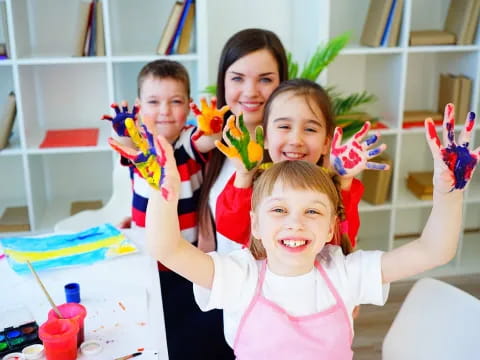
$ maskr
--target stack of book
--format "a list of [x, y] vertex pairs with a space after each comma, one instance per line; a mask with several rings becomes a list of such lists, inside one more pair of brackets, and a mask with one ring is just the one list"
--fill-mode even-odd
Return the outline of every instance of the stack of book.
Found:
[[441, 74], [439, 83], [438, 104], [438, 112], [443, 112], [446, 104], [451, 103], [455, 104], [456, 124], [464, 124], [467, 114], [470, 109], [470, 101], [472, 90], [472, 79], [462, 75], [445, 74]]
[[409, 172], [406, 181], [407, 188], [420, 200], [433, 200], [433, 171], [428, 171], [426, 172]]
[[173, 6], [157, 47], [156, 53], [160, 55], [181, 54], [185, 54], [189, 52], [191, 47], [192, 35], [194, 27], [195, 13], [195, 4], [193, 0], [186, 0], [182, 1], [176, 1]]
[[360, 42], [362, 45], [376, 47], [382, 46], [383, 47], [387, 46], [390, 47], [397, 46], [399, 36], [403, 7], [403, 0], [370, 0], [367, 16], [364, 24]]
[[364, 170], [362, 177], [362, 182], [364, 185], [364, 193], [362, 198], [363, 200], [375, 205], [383, 204], [387, 200], [392, 173], [392, 169], [393, 165], [391, 158], [389, 158], [387, 154], [382, 154], [382, 155], [375, 157], [372, 161], [384, 164], [388, 164], [391, 168], [388, 170]]
[[103, 19], [103, 13], [102, 2], [99, 0], [92, 0], [88, 2], [82, 1], [80, 3], [79, 15], [77, 27], [77, 41], [74, 52], [74, 56], [105, 56], [105, 43]]
[[402, 128], [406, 129], [410, 128], [419, 127], [424, 127], [424, 122], [426, 118], [432, 118], [436, 126], [440, 126], [443, 121], [443, 113], [426, 110], [406, 110], [403, 114], [403, 119]]
[[474, 43], [480, 12], [480, 0], [451, 0], [443, 29], [437, 29], [414, 31], [410, 33], [410, 46], [435, 45], [449, 45], [453, 44], [462, 45], [469, 45]]
[[22, 206], [18, 207], [7, 207], [2, 214], [0, 218], [0, 233], [5, 232], [15, 232], [30, 231], [30, 226], [29, 222], [28, 209], [26, 206]]
[[0, 41], [0, 59], [6, 59], [10, 57], [11, 56], [9, 46], [9, 40], [8, 27], [7, 18], [6, 3], [7, 2], [4, 1], [0, 2], [0, 13], [1, 29], [0, 27], [1, 33], [1, 38], [3, 38], [4, 39]]

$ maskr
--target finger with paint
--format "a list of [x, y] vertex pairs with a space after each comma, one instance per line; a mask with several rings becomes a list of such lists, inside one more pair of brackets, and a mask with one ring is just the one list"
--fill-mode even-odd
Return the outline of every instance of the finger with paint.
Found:
[[257, 126], [255, 130], [255, 141], [250, 139], [250, 134], [243, 120], [243, 116], [241, 113], [236, 122], [234, 115], [230, 116], [224, 129], [223, 138], [227, 145], [225, 145], [219, 141], [214, 142], [218, 149], [228, 157], [238, 159], [242, 162], [243, 166], [249, 171], [253, 169], [259, 165], [263, 158], [263, 148], [264, 142], [263, 129], [261, 126]]
[[209, 136], [215, 134], [222, 132], [223, 120], [224, 115], [229, 109], [229, 107], [225, 105], [221, 109], [217, 109], [217, 100], [214, 96], [211, 100], [210, 106], [207, 101], [204, 97], [200, 99], [200, 110], [194, 102], [190, 103], [190, 107], [194, 114], [196, 115], [198, 127], [197, 131], [192, 135], [192, 140], [196, 140], [203, 135]]
[[358, 174], [364, 169], [379, 170], [388, 170], [390, 165], [369, 161], [380, 154], [386, 149], [386, 144], [381, 144], [380, 146], [372, 148], [378, 141], [380, 135], [377, 133], [362, 141], [367, 134], [371, 126], [368, 120], [357, 133], [352, 136], [345, 144], [341, 145], [343, 133], [341, 127], [336, 127], [331, 147], [330, 157], [330, 161], [335, 171], [341, 176], [352, 177]]
[[129, 136], [126, 128], [125, 121], [129, 118], [136, 122], [139, 109], [139, 105], [134, 105], [131, 111], [128, 110], [128, 104], [126, 101], [122, 101], [121, 106], [121, 110], [117, 103], [111, 104], [111, 108], [115, 110], [115, 117], [106, 114], [102, 116], [101, 120], [108, 120], [112, 122], [112, 126], [116, 133], [120, 136]]
[[469, 112], [466, 119], [464, 127], [460, 135], [457, 143], [455, 139], [454, 127], [455, 129], [454, 104], [447, 104], [445, 108], [443, 126], [442, 124], [443, 136], [443, 147], [436, 132], [435, 125], [431, 118], [426, 118], [425, 123], [426, 137], [434, 159], [434, 175], [433, 182], [436, 191], [443, 193], [464, 189], [470, 180], [477, 165], [480, 157], [480, 146], [471, 152], [469, 146], [471, 135], [475, 125], [475, 113]]

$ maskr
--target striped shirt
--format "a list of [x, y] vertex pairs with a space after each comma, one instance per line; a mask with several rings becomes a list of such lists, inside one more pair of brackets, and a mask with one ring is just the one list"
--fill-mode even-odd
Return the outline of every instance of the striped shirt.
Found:
[[[202, 179], [202, 169], [205, 164], [205, 160], [202, 154], [197, 151], [191, 140], [191, 136], [195, 132], [196, 128], [192, 126], [185, 126], [177, 139], [173, 145], [174, 149], [174, 156], [176, 160], [181, 182], [181, 186], [178, 207], [178, 213], [181, 232], [183, 237], [188, 241], [192, 243], [197, 241], [198, 224], [198, 201]], [[151, 192], [154, 191], [151, 187], [141, 176], [137, 169], [131, 165], [130, 171], [133, 187], [132, 212], [132, 220], [138, 227], [145, 227], [146, 209]]]

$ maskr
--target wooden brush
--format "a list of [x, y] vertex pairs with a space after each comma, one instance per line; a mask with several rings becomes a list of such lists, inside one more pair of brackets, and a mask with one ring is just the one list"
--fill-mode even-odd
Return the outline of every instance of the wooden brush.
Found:
[[30, 270], [34, 276], [37, 282], [40, 286], [47, 298], [50, 304], [55, 312], [58, 316], [58, 317], [62, 319], [64, 318], [63, 316], [53, 301], [51, 297], [40, 279], [38, 275], [31, 264], [29, 260], [26, 260], [28, 266]]

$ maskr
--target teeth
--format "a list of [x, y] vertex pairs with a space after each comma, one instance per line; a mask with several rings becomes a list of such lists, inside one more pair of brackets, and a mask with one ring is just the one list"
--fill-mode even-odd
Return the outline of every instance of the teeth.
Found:
[[293, 248], [296, 247], [302, 246], [306, 244], [306, 240], [282, 240], [282, 242], [285, 246]]
[[252, 104], [242, 103], [243, 106], [249, 108], [254, 108], [259, 106], [259, 104]]
[[303, 157], [305, 155], [298, 153], [285, 153], [285, 157], [286, 156], [290, 158], [298, 159]]

